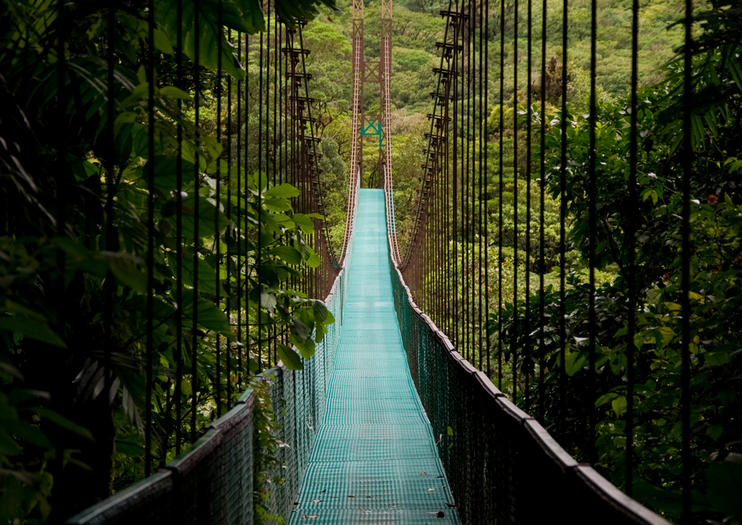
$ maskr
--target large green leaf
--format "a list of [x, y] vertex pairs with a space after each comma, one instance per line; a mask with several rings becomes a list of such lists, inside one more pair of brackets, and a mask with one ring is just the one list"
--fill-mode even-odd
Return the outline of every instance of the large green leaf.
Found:
[[[212, 330], [229, 337], [235, 337], [228, 319], [224, 312], [211, 301], [199, 297], [197, 308], [197, 323], [199, 327], [209, 330]], [[183, 293], [183, 306], [182, 310], [186, 326], [189, 326], [192, 318], [193, 310], [193, 290], [185, 290]]]
[[59, 237], [54, 239], [54, 245], [62, 249], [65, 253], [65, 262], [67, 271], [75, 271], [80, 270], [88, 272], [99, 277], [104, 277], [107, 271], [107, 266], [105, 262], [98, 253], [92, 252], [83, 245], [75, 240], [70, 238]]
[[66, 344], [45, 322], [41, 322], [37, 320], [18, 316], [0, 318], [0, 331], [7, 331], [11, 332], [16, 336], [32, 339], [63, 348], [66, 348]]
[[[199, 238], [212, 238], [215, 234], [215, 220], [218, 220], [217, 228], [221, 231], [227, 224], [226, 219], [223, 213], [216, 213], [214, 202], [201, 196], [198, 200], [198, 230]], [[193, 194], [191, 193], [182, 200], [182, 232], [183, 238], [192, 242], [195, 232], [195, 200]], [[171, 225], [175, 229], [176, 221], [175, 216], [168, 218]]]
[[[175, 192], [177, 188], [177, 157], [161, 155], [157, 155], [155, 159], [154, 167], [155, 177], [154, 181], [156, 189], [164, 195], [173, 195], [172, 199], [175, 200]], [[187, 159], [182, 158], [181, 165], [181, 171], [184, 183], [189, 183], [185, 186], [190, 186], [191, 179], [190, 175], [194, 170], [194, 164]]]
[[277, 304], [276, 296], [272, 292], [264, 291], [260, 293], [260, 298], [261, 308], [270, 312], [274, 310]]
[[274, 197], [264, 197], [263, 204], [266, 210], [273, 212], [287, 212], [292, 210], [291, 204], [288, 200], [284, 198]]
[[323, 324], [331, 324], [334, 322], [334, 318], [331, 312], [327, 308], [325, 304], [322, 301], [316, 300], [313, 303], [313, 311], [316, 323]]
[[301, 253], [296, 249], [291, 246], [278, 246], [278, 247], [271, 249], [270, 253], [278, 257], [290, 265], [300, 265], [302, 258]]
[[310, 359], [314, 355], [316, 348], [314, 342], [310, 339], [299, 339], [292, 336], [290, 340], [299, 351], [301, 355], [304, 359]]
[[322, 216], [317, 214], [309, 214], [295, 213], [292, 217], [297, 226], [307, 235], [311, 235], [314, 231], [314, 223], [313, 218], [317, 218], [322, 219]]
[[142, 294], [146, 293], [147, 289], [146, 273], [141, 269], [143, 261], [139, 258], [124, 252], [115, 252], [103, 251], [102, 253], [111, 271], [120, 283]]
[[5, 429], [1, 429], [0, 432], [0, 455], [7, 457], [12, 457], [18, 454], [23, 450], [21, 446], [7, 433]]
[[320, 256], [314, 252], [310, 247], [309, 249], [309, 256], [307, 260], [306, 261], [307, 266], [311, 268], [316, 268], [320, 266], [321, 260]]
[[311, 328], [306, 325], [302, 320], [295, 316], [292, 319], [292, 334], [301, 340], [305, 340], [311, 336]]
[[331, 8], [335, 7], [335, 0], [282, 0], [275, 3], [275, 9], [280, 19], [285, 22], [288, 26], [292, 27], [299, 23], [313, 19], [318, 13], [317, 6], [321, 4]]
[[288, 199], [300, 196], [300, 191], [294, 186], [287, 183], [283, 183], [278, 185], [271, 187], [263, 192], [264, 199], [273, 198], [277, 198]]
[[[225, 26], [244, 32], [255, 34], [265, 29], [265, 20], [259, 0], [222, 0], [223, 18]], [[218, 4], [213, 0], [207, 0], [207, 2], [213, 5], [215, 10]]]
[[[221, 45], [221, 64], [224, 71], [236, 78], [241, 79], [245, 77], [245, 72], [237, 61], [233, 52], [233, 48], [225, 39], [225, 32], [217, 24], [217, 2], [213, 0], [200, 0], [198, 14], [199, 30], [198, 34], [199, 64], [215, 72], [219, 64], [219, 50]], [[195, 60], [196, 38], [194, 21], [196, 20], [196, 8], [193, 0], [182, 0], [181, 14], [182, 18], [183, 51], [191, 60]], [[177, 3], [173, 0], [159, 0], [155, 8], [157, 19], [175, 48], [177, 40]], [[255, 18], [246, 19], [240, 16], [242, 12], [233, 1], [223, 0], [223, 20], [226, 25], [242, 31], [254, 28]]]
[[54, 411], [43, 407], [40, 407], [33, 410], [42, 418], [49, 421], [60, 427], [86, 439], [93, 440], [93, 437], [89, 430]]
[[66, 344], [58, 334], [50, 327], [46, 318], [42, 315], [15, 302], [7, 300], [4, 309], [8, 316], [0, 317], [0, 330], [8, 331], [23, 338], [28, 338], [32, 339], [63, 348], [66, 348]]
[[582, 352], [578, 351], [572, 351], [568, 344], [565, 357], [565, 370], [568, 376], [572, 376], [582, 369], [587, 362], [587, 355]]
[[277, 353], [279, 358], [283, 363], [286, 367], [292, 370], [299, 370], [303, 369], [303, 365], [301, 360], [299, 356], [292, 348], [287, 345], [279, 344], [277, 348]]
[[51, 448], [52, 444], [39, 427], [28, 423], [19, 419], [11, 419], [1, 418], [6, 431], [12, 434], [17, 439], [40, 448]]

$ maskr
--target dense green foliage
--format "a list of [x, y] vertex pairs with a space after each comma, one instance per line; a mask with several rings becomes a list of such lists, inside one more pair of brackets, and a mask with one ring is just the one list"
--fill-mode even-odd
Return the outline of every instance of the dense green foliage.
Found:
[[[221, 186], [216, 207], [216, 174], [228, 172], [214, 122], [219, 40], [225, 72], [240, 80], [246, 75], [215, 21], [215, 0], [202, 0], [200, 48], [203, 123], [197, 144], [192, 107], [193, 2], [184, 1], [185, 80], [175, 88], [174, 52], [177, 27], [173, 0], [157, 0], [155, 159], [148, 159], [145, 2], [122, 2], [116, 17], [114, 114], [106, 106], [107, 11], [86, 2], [65, 2], [70, 23], [64, 36], [65, 77], [60, 79], [57, 13], [54, 1], [3, 0], [0, 12], [0, 305], [0, 519], [57, 520], [142, 476], [148, 195], [146, 174], [150, 160], [155, 162], [155, 392], [155, 462], [173, 457], [175, 428], [187, 435], [194, 412], [197, 431], [226, 403], [226, 381], [237, 389], [256, 366], [254, 326], [238, 346], [230, 319], [213, 303], [217, 293], [243, 316], [291, 333], [291, 341], [307, 358], [331, 318], [321, 305], [293, 289], [298, 265], [316, 265], [318, 259], [306, 241], [314, 226], [311, 216], [291, 212], [296, 190], [286, 185], [265, 189], [254, 158], [247, 159], [242, 215], [236, 215], [236, 187]], [[597, 384], [591, 390], [587, 377], [587, 217], [589, 1], [570, 1], [568, 80], [569, 115], [559, 115], [562, 3], [547, 5], [547, 77], [539, 78], [541, 9], [534, 9], [533, 85], [526, 85], [526, 2], [519, 2], [517, 93], [514, 89], [512, 3], [505, 3], [504, 48], [500, 49], [499, 6], [490, 5], [488, 53], [490, 61], [487, 131], [490, 261], [498, 261], [497, 234], [503, 232], [503, 267], [489, 265], [490, 296], [495, 298], [498, 271], [503, 273], [503, 315], [490, 300], [490, 329], [494, 349], [498, 319], [503, 325], [504, 390], [524, 396], [523, 374], [543, 377], [543, 391], [531, 381], [530, 410], [556, 431], [559, 373], [559, 122], [568, 118], [567, 323], [568, 413], [558, 438], [578, 458], [594, 445], [602, 472], [624, 489], [628, 248], [624, 241], [630, 217], [637, 229], [635, 278], [639, 297], [635, 394], [636, 498], [673, 519], [679, 512], [679, 209], [682, 63], [675, 57], [681, 40], [680, 4], [673, 0], [642, 1], [639, 46], [640, 88], [638, 182], [641, 205], [627, 209], [629, 138], [630, 2], [598, 2], [598, 101]], [[742, 203], [740, 199], [742, 79], [739, 2], [721, 0], [698, 15], [694, 83], [697, 105], [693, 118], [692, 291], [692, 355], [694, 502], [699, 520], [738, 519], [742, 431], [740, 317]], [[403, 248], [414, 215], [434, 80], [431, 69], [439, 64], [434, 43], [442, 38], [441, 0], [406, 0], [395, 4], [393, 33], [392, 144], [397, 222]], [[316, 17], [303, 31], [312, 82], [332, 240], [339, 249], [344, 235], [352, 98], [350, 1], [338, 1], [339, 11], [317, 13], [316, 1], [280, 2], [277, 11], [287, 21]], [[523, 177], [528, 90], [535, 96], [544, 82], [548, 107], [531, 111], [535, 131], [544, 120], [547, 128], [546, 178], [539, 182], [535, 149], [530, 211], [539, 214], [539, 183], [546, 184], [544, 262], [530, 261], [532, 293], [543, 274], [547, 287], [543, 296], [534, 293], [525, 312], [523, 256], [518, 262], [520, 301], [513, 305], [513, 244], [526, 248], [523, 219], [516, 233], [512, 219], [516, 184], [521, 215], [526, 208], [526, 182]], [[176, 164], [183, 172], [183, 291], [180, 310], [175, 291]], [[226, 27], [253, 33], [263, 24], [255, 3], [224, 0]], [[244, 366], [222, 381], [222, 400], [215, 397], [215, 348], [229, 340]], [[371, 1], [366, 9], [366, 56], [378, 58], [379, 5]], [[217, 233], [220, 253], [232, 261], [238, 245], [250, 272], [230, 281], [215, 254]], [[182, 317], [184, 383], [177, 393], [173, 383], [178, 311]], [[375, 138], [364, 142], [364, 185], [377, 176]], [[598, 413], [597, 443], [586, 443], [583, 430], [590, 404]], [[513, 119], [518, 117], [520, 178], [513, 180]], [[526, 314], [535, 329], [541, 299], [546, 306], [543, 332], [522, 333]], [[378, 89], [366, 86], [366, 116], [378, 114]], [[499, 142], [502, 138], [504, 193], [497, 194]], [[255, 143], [256, 115], [243, 122], [245, 140]], [[532, 348], [529, 359], [510, 354], [511, 342]], [[300, 364], [294, 350], [282, 345], [280, 355], [288, 364]], [[108, 386], [103, 373], [106, 349], [110, 350], [112, 377]], [[504, 57], [504, 93], [499, 93], [498, 60]], [[175, 139], [178, 122], [185, 132], [180, 157]], [[531, 250], [538, 253], [538, 227], [533, 222]], [[173, 416], [176, 397], [185, 407], [180, 421]], [[272, 425], [269, 407], [260, 413], [265, 429]], [[194, 243], [195, 205], [199, 206], [198, 236]], [[189, 326], [195, 303], [200, 324]], [[193, 354], [199, 366], [196, 376], [190, 375]], [[509, 383], [513, 366], [522, 382]], [[500, 202], [505, 220], [496, 223]], [[259, 214], [263, 235], [255, 234]]]
[[[539, 294], [532, 295], [528, 314], [523, 303], [506, 305], [502, 317], [506, 349], [514, 337], [518, 348], [531, 347], [530, 357], [506, 355], [521, 373], [544, 375], [544, 390], [531, 386], [532, 410], [559, 432], [560, 441], [579, 457], [594, 445], [585, 441], [585, 427], [591, 403], [598, 412], [597, 441], [598, 464], [617, 485], [624, 487], [628, 284], [633, 276], [638, 296], [634, 394], [635, 498], [675, 519], [680, 514], [680, 318], [681, 270], [680, 227], [683, 152], [679, 141], [682, 134], [682, 61], [679, 57], [669, 64], [661, 81], [641, 89], [638, 117], [638, 206], [630, 204], [628, 194], [630, 122], [628, 95], [599, 100], [596, 131], [597, 165], [597, 207], [596, 267], [613, 275], [596, 290], [596, 385], [591, 389], [588, 371], [588, 289], [582, 269], [588, 265], [588, 163], [589, 129], [584, 98], [571, 101], [567, 136], [569, 165], [564, 191], [568, 206], [568, 242], [579, 255], [575, 265], [569, 265], [565, 307], [567, 344], [566, 357], [568, 418], [559, 411], [559, 292], [548, 286], [543, 299], [546, 306], [544, 332], [522, 333], [527, 314], [533, 327], [539, 320]], [[742, 412], [740, 338], [740, 216], [740, 106], [742, 90], [739, 4], [719, 1], [698, 15], [697, 43], [693, 50], [695, 107], [692, 119], [691, 242], [691, 409], [694, 519], [738, 518], [742, 513], [734, 488], [742, 479], [739, 444], [742, 434], [738, 414]], [[559, 114], [553, 110], [546, 145], [548, 191], [554, 199], [560, 199]], [[632, 223], [636, 229], [635, 266], [631, 268], [626, 234]], [[525, 384], [518, 384], [519, 396], [525, 396]]]
[[[411, 1], [395, 2], [392, 32], [392, 128], [391, 133], [395, 186], [395, 203], [400, 241], [404, 247], [415, 211], [420, 166], [424, 160], [424, 142], [422, 135], [430, 125], [425, 117], [431, 108], [430, 94], [435, 90], [435, 78], [431, 71], [440, 60], [434, 43], [443, 39], [444, 23], [438, 12], [449, 7], [446, 0]], [[314, 93], [320, 100], [319, 114], [323, 151], [335, 160], [323, 167], [330, 198], [330, 222], [336, 247], [342, 242], [346, 184], [349, 158], [352, 87], [351, 52], [352, 8], [349, 1], [339, 1], [337, 12], [320, 14], [305, 30], [305, 40], [312, 53], [308, 59], [308, 66], [315, 76]], [[599, 2], [598, 64], [600, 89], [604, 99], [624, 93], [630, 78], [630, 2]], [[640, 71], [641, 83], [650, 84], [663, 77], [662, 67], [673, 55], [673, 48], [679, 42], [680, 30], [667, 28], [677, 17], [677, 3], [671, 0], [654, 0], [641, 10]], [[589, 1], [570, 2], [570, 73], [574, 80], [570, 85], [570, 98], [583, 100], [588, 94], [588, 80], [585, 72], [589, 66]], [[499, 55], [499, 7], [492, 4], [488, 21], [490, 69], [489, 84], [490, 130], [494, 130], [500, 96], [497, 74]], [[368, 61], [378, 60], [380, 12], [377, 2], [367, 2], [365, 13], [365, 53]], [[561, 56], [561, 3], [554, 2], [547, 5], [547, 58]], [[513, 29], [511, 20], [512, 4], [506, 6], [504, 61], [506, 79], [503, 99], [512, 109]], [[520, 2], [519, 53], [519, 85], [526, 84], [526, 2]], [[376, 179], [377, 150], [372, 138], [364, 142], [364, 184]], [[541, 11], [533, 7], [534, 89], [540, 85], [537, 58], [540, 43]], [[378, 112], [378, 87], [370, 82], [365, 88], [367, 118], [373, 120]], [[506, 157], [505, 178], [507, 195], [512, 195], [512, 159]], [[490, 161], [491, 181], [496, 181], [496, 163]], [[497, 209], [496, 195], [492, 195], [490, 209]], [[506, 196], [505, 207], [511, 206], [512, 196]], [[506, 151], [513, 142], [506, 137]], [[558, 102], [558, 91], [550, 103]], [[524, 187], [519, 195], [525, 196]]]
[[[303, 268], [320, 263], [307, 241], [314, 228], [313, 216], [291, 212], [298, 190], [286, 184], [266, 188], [266, 177], [227, 165], [215, 125], [215, 94], [220, 88], [214, 75], [221, 59], [224, 72], [234, 79], [245, 78], [244, 66], [238, 63], [224, 29], [254, 33], [265, 26], [257, 3], [224, 1], [224, 28], [217, 25], [216, 2], [201, 0], [198, 14], [192, 1], [183, 2], [182, 28], [177, 27], [176, 1], [155, 1], [154, 54], [155, 64], [154, 115], [148, 109], [148, 81], [145, 66], [149, 49], [146, 1], [119, 2], [111, 28], [106, 7], [87, 2], [65, 2], [61, 24], [57, 2], [6, 0], [0, 7], [0, 250], [0, 521], [58, 521], [143, 476], [146, 350], [149, 336], [153, 350], [152, 411], [154, 465], [164, 464], [226, 405], [246, 386], [249, 374], [261, 366], [255, 359], [258, 321], [264, 333], [281, 332], [307, 359], [333, 319], [323, 304], [294, 289]], [[275, 9], [289, 24], [316, 15], [317, 1], [280, 2]], [[228, 300], [233, 314], [252, 322], [240, 341], [223, 309]], [[184, 81], [175, 88], [176, 40], [182, 29]], [[200, 67], [194, 79], [194, 15], [199, 17]], [[288, 365], [302, 366], [295, 351], [284, 345], [276, 350]], [[201, 122], [196, 126], [193, 95], [196, 81], [201, 85]], [[222, 371], [227, 344], [233, 360], [230, 376]], [[153, 159], [149, 149], [150, 114], [154, 116]], [[227, 265], [246, 268], [244, 275], [224, 271]], [[148, 315], [147, 290], [153, 289], [152, 316]], [[154, 165], [154, 194], [149, 189], [149, 168]], [[152, 254], [153, 277], [148, 283], [147, 260]], [[182, 193], [176, 192], [178, 172], [182, 173]], [[183, 288], [175, 287], [180, 267]], [[179, 125], [184, 139], [177, 143]]]

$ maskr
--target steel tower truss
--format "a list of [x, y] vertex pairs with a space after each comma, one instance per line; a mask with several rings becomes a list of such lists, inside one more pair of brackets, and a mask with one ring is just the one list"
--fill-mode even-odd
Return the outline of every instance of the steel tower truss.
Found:
[[[376, 184], [380, 187], [385, 184], [384, 173], [391, 173], [390, 106], [391, 41], [393, 0], [381, 0], [381, 35], [380, 55], [378, 61], [368, 61], [364, 55], [364, 21], [365, 11], [364, 0], [353, 0], [353, 107], [351, 156], [351, 182], [355, 176], [363, 173], [362, 137], [367, 136], [378, 137], [379, 148], [378, 167], [379, 178]], [[364, 86], [366, 82], [379, 83], [379, 113], [371, 117], [365, 112]]]

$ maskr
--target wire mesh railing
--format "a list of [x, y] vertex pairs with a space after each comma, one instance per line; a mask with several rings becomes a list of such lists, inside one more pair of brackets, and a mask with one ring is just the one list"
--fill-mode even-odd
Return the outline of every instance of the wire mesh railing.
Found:
[[[605, 11], [597, 1], [583, 3], [519, 0], [511, 2], [452, 0], [441, 13], [445, 23], [432, 112], [413, 231], [399, 266], [418, 305], [447, 336], [460, 354], [484, 373], [523, 410], [534, 414], [572, 456], [594, 465], [624, 491], [672, 519], [725, 519], [739, 514], [739, 508], [721, 487], [741, 475], [733, 464], [739, 453], [738, 401], [723, 393], [739, 388], [740, 357], [731, 350], [741, 338], [733, 310], [721, 305], [740, 304], [725, 282], [739, 283], [740, 267], [736, 238], [731, 214], [739, 210], [739, 170], [733, 166], [740, 147], [725, 148], [739, 137], [737, 68], [740, 43], [728, 31], [739, 26], [733, 1], [701, 5], [679, 2], [665, 12], [664, 25], [650, 16], [662, 7], [634, 2]], [[717, 329], [718, 311], [733, 329]]]
[[[390, 264], [395, 308], [412, 377], [437, 439], [438, 451], [450, 483], [460, 517], [464, 523], [541, 523], [559, 521], [574, 523], [607, 523], [668, 524], [666, 520], [624, 494], [589, 465], [580, 464], [563, 449], [538, 421], [512, 403], [491, 381], [487, 376], [458, 353], [449, 339], [416, 304], [398, 266], [390, 255]], [[391, 244], [391, 224], [388, 224]]]
[[[231, 410], [209, 425], [206, 432], [185, 452], [145, 479], [67, 520], [68, 524], [110, 524], [160, 521], [164, 522], [201, 524], [252, 523], [281, 518], [287, 520], [293, 508], [300, 480], [308, 461], [315, 435], [324, 415], [325, 394], [342, 325], [342, 313], [346, 284], [342, 270], [325, 302], [336, 319], [312, 359], [305, 361], [303, 370], [289, 370], [283, 367], [273, 367], [254, 379], [254, 387], [245, 391]], [[255, 419], [271, 421], [269, 430], [258, 431], [266, 424]]]

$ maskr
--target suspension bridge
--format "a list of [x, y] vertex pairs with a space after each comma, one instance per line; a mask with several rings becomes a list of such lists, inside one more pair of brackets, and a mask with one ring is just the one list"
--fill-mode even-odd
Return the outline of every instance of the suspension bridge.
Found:
[[[470, 125], [479, 109], [479, 127], [485, 108], [472, 106], [484, 55], [476, 46], [475, 5], [443, 12], [445, 27], [434, 105], [411, 249], [403, 260], [398, 247], [394, 209], [390, 96], [392, 0], [381, 1], [380, 50], [377, 62], [364, 58], [364, 0], [353, 0], [353, 103], [347, 222], [341, 270], [326, 301], [335, 316], [335, 331], [301, 373], [275, 369], [272, 403], [287, 413], [277, 416], [282, 442], [287, 444], [278, 461], [290, 466], [290, 480], [276, 492], [276, 509], [293, 523], [453, 523], [466, 522], [531, 523], [549, 521], [564, 494], [580, 497], [584, 507], [573, 517], [578, 521], [664, 523], [662, 519], [621, 493], [590, 467], [577, 464], [534, 419], [511, 403], [486, 377], [458, 353], [451, 341], [414, 302], [413, 294], [423, 294], [423, 277], [435, 274], [443, 287], [440, 245], [447, 245], [444, 220], [459, 220], [473, 229], [484, 213], [473, 209], [481, 199], [458, 197], [467, 210], [448, 209], [433, 192], [476, 190], [476, 169], [482, 182], [482, 150], [476, 167], [471, 143], [461, 152], [456, 134], [459, 122], [468, 122], [471, 140], [481, 134]], [[245, 468], [232, 466], [249, 461], [249, 397], [244, 404], [218, 420], [186, 456], [166, 466], [166, 472], [153, 477], [70, 520], [75, 524], [146, 518], [152, 506], [169, 515], [172, 502], [164, 505], [160, 498], [182, 497], [177, 520], [215, 523], [249, 521], [254, 517], [237, 511], [249, 497], [249, 482], [242, 491], [215, 487], [245, 485], [234, 477]], [[287, 100], [300, 146], [298, 183], [306, 202], [298, 209], [323, 210], [316, 169], [310, 102], [303, 46], [281, 49], [289, 57], [286, 75], [293, 85]], [[452, 293], [454, 310], [467, 307], [471, 326], [449, 326], [467, 353], [474, 346], [485, 347], [480, 303], [476, 316], [472, 285], [468, 290]], [[378, 136], [380, 190], [361, 189], [363, 137]], [[364, 85], [378, 83], [379, 115], [367, 115]], [[451, 272], [453, 279], [467, 279], [466, 266], [474, 266], [468, 279], [481, 278], [483, 259]], [[310, 275], [309, 292], [315, 296], [329, 285]], [[183, 483], [193, 483], [193, 490], [204, 491], [199, 498], [182, 491]], [[314, 240], [332, 261], [325, 236]], [[433, 308], [430, 290], [422, 300]], [[233, 458], [235, 448], [248, 457]], [[412, 294], [400, 267], [406, 269]], [[457, 150], [461, 159], [446, 157]], [[457, 315], [445, 316], [457, 325]], [[233, 427], [244, 427], [235, 437]]]
[[[94, 473], [58, 474], [56, 502], [87, 490], [99, 502], [85, 508], [61, 504], [53, 517], [70, 524], [287, 522], [292, 523], [669, 523], [634, 499], [637, 416], [634, 405], [638, 285], [627, 281], [626, 356], [618, 376], [624, 415], [619, 430], [625, 467], [622, 491], [598, 472], [596, 392], [607, 385], [598, 360], [595, 269], [598, 244], [595, 123], [595, 6], [593, 1], [590, 140], [586, 189], [587, 300], [580, 339], [567, 326], [567, 233], [568, 121], [559, 120], [561, 161], [551, 176], [559, 177], [559, 282], [554, 304], [546, 304], [544, 233], [547, 73], [545, 2], [539, 28], [533, 28], [532, 3], [527, 1], [527, 49], [518, 51], [518, 1], [514, 7], [513, 114], [526, 107], [525, 124], [512, 117], [513, 168], [511, 231], [505, 232], [504, 185], [505, 2], [497, 19], [486, 1], [452, 1], [440, 12], [442, 31], [424, 156], [409, 232], [398, 231], [392, 149], [392, 0], [381, 0], [378, 59], [365, 54], [365, 0], [352, 0], [352, 106], [345, 228], [339, 250], [334, 249], [320, 165], [319, 126], [300, 16], [280, 4], [265, 3], [263, 25], [236, 23], [229, 2], [148, 2], [141, 23], [139, 86], [122, 69], [121, 5], [101, 14], [103, 62], [64, 47], [81, 7], [60, 2], [51, 23], [57, 44], [49, 84], [57, 87], [51, 119], [62, 119], [76, 103], [84, 110], [83, 128], [94, 121], [96, 146], [75, 165], [78, 145], [61, 136], [54, 145], [59, 176], [39, 205], [59, 214], [48, 226], [57, 273], [48, 273], [50, 294], [69, 295], [86, 271], [101, 278], [99, 306], [104, 326], [91, 353], [72, 356], [75, 405], [55, 409], [73, 421], [78, 410], [90, 410], [92, 440], [114, 443], [112, 405], [120, 402], [143, 439], [142, 478], [110, 496], [93, 471], [110, 464], [113, 444], [86, 460]], [[681, 301], [681, 356], [678, 445], [683, 512], [690, 517], [692, 466], [690, 445], [689, 306]], [[102, 256], [91, 256], [93, 237], [74, 222], [92, 190], [80, 183], [93, 155], [99, 180]], [[61, 298], [50, 307], [49, 326], [62, 336], [18, 334], [66, 350], [84, 324]], [[25, 207], [4, 189], [3, 234], [39, 233], [23, 221]], [[631, 119], [627, 204], [637, 203], [638, 132], [636, 118]], [[492, 79], [499, 83], [499, 157], [487, 151]], [[137, 312], [145, 334], [117, 333], [115, 319], [130, 309]], [[364, 178], [364, 139], [379, 147], [373, 177]], [[559, 71], [561, 115], [568, 115], [567, 67]], [[564, 4], [562, 64], [568, 64], [568, 8]], [[626, 245], [635, 247], [638, 225], [630, 219], [624, 230]], [[632, 115], [636, 115], [638, 82], [634, 59], [631, 86]], [[488, 56], [491, 35], [500, 35], [499, 57]], [[639, 6], [633, 3], [632, 40], [637, 43]], [[526, 73], [518, 75], [518, 53], [527, 54]], [[136, 195], [129, 209], [119, 205], [128, 193]], [[684, 210], [682, 235], [687, 236], [690, 211]], [[512, 236], [512, 254], [504, 255], [505, 236]], [[541, 59], [532, 54], [540, 30]], [[637, 262], [628, 258], [628, 276], [636, 274]], [[682, 265], [688, 269], [688, 244], [683, 244]], [[494, 165], [500, 178], [494, 186], [488, 174]], [[494, 239], [488, 224], [495, 217], [499, 227]], [[141, 384], [130, 377], [132, 368], [142, 372]], [[549, 332], [547, 316], [561, 319]], [[558, 387], [546, 392], [547, 374]], [[32, 314], [17, 308], [13, 320]], [[582, 369], [585, 381], [570, 381]], [[43, 374], [28, 381], [52, 381]], [[540, 68], [540, 86], [531, 76]], [[495, 194], [499, 208], [488, 209]]]

